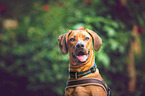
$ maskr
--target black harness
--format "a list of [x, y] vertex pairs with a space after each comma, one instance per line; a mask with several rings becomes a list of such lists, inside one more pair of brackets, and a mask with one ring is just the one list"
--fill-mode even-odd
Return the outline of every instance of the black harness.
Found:
[[95, 85], [100, 86], [104, 89], [107, 94], [107, 96], [111, 96], [111, 90], [107, 85], [106, 83], [102, 81], [97, 79], [90, 78], [88, 79], [82, 79], [74, 80], [70, 80], [68, 81], [65, 89], [69, 88], [70, 87], [76, 87], [82, 85], [80, 86], [91, 85]]

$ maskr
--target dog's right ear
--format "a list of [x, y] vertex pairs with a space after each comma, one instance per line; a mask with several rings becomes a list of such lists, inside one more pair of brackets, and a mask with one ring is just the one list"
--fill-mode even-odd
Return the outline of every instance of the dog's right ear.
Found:
[[98, 34], [91, 30], [87, 29], [85, 30], [93, 37], [94, 43], [94, 47], [95, 51], [98, 51], [100, 48], [102, 44], [102, 40], [98, 35]]
[[69, 32], [64, 34], [60, 35], [58, 39], [58, 44], [60, 49], [63, 54], [67, 54], [68, 53], [67, 42], [68, 35], [71, 31], [70, 29]]

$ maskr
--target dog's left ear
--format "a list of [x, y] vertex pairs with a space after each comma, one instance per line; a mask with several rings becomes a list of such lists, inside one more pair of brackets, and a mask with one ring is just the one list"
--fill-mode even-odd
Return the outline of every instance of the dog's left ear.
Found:
[[72, 30], [69, 30], [69, 32], [64, 34], [60, 35], [58, 39], [58, 44], [62, 53], [65, 54], [67, 54], [68, 53], [67, 42], [68, 35], [70, 34]]
[[94, 50], [97, 51], [99, 50], [102, 44], [102, 39], [97, 35], [98, 34], [93, 31], [89, 29], [86, 29], [87, 32], [93, 37], [94, 43]]

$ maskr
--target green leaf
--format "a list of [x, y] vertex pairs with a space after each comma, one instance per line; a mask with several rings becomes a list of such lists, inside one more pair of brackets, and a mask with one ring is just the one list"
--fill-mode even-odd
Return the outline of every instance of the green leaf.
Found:
[[110, 25], [111, 25], [115, 28], [119, 28], [119, 26], [118, 22], [112, 21], [111, 20]]
[[83, 23], [79, 23], [73, 26], [74, 31], [75, 30], [79, 28], [79, 27], [83, 27], [85, 25]]
[[114, 51], [119, 47], [119, 43], [117, 41], [113, 39], [109, 39], [109, 42], [111, 46], [110, 46], [113, 51]]
[[114, 29], [111, 27], [106, 25], [105, 27], [104, 25], [104, 30], [106, 31], [108, 36], [111, 37], [115, 36], [115, 34], [116, 34]]
[[106, 68], [107, 67], [110, 65], [110, 59], [108, 55], [106, 53], [102, 52], [97, 55], [98, 61], [102, 62]]

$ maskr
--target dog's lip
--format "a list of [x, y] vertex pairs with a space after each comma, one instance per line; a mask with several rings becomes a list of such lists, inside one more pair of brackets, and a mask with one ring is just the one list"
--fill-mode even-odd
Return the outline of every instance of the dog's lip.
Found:
[[[88, 51], [87, 55], [86, 53], [82, 51], [78, 51], [80, 52], [77, 52], [76, 56], [73, 52], [72, 55], [72, 56], [75, 61], [75, 62], [82, 63], [86, 62], [88, 59], [90, 51]], [[83, 60], [80, 60], [81, 59]]]

